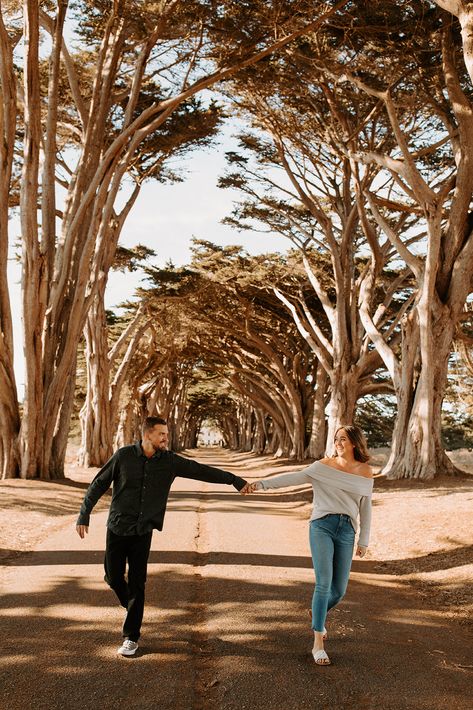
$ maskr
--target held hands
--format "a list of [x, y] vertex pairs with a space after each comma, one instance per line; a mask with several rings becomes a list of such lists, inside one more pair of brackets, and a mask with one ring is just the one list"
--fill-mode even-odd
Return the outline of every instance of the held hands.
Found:
[[84, 525], [76, 525], [76, 530], [81, 539], [83, 539], [88, 532], [88, 526]]
[[245, 496], [253, 493], [259, 490], [263, 489], [261, 482], [257, 481], [252, 483], [247, 482], [245, 486], [239, 491], [241, 495]]

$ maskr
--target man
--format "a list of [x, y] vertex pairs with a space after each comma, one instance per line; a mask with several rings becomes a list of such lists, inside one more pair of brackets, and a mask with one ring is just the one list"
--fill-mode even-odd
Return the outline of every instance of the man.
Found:
[[[117, 653], [130, 657], [136, 653], [144, 609], [144, 598], [147, 567], [153, 529], [162, 530], [167, 501], [171, 486], [176, 476], [208, 482], [233, 485], [239, 491], [245, 487], [247, 481], [228, 472], [184, 458], [167, 449], [168, 441], [168, 429], [166, 420], [156, 417], [148, 417], [143, 424], [141, 442], [118, 449], [92, 481], [85, 495], [78, 518], [76, 529], [82, 540], [88, 531], [90, 513], [101, 496], [113, 485], [112, 498], [108, 517], [105, 558], [105, 580], [116, 594], [121, 604], [127, 611], [123, 629], [124, 640]], [[125, 581], [126, 562], [128, 565], [128, 577]]]

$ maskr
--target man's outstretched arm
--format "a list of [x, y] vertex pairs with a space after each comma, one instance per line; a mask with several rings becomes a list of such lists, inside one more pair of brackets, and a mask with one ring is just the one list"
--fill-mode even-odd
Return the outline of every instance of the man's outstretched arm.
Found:
[[173, 454], [173, 458], [172, 467], [174, 475], [195, 480], [206, 481], [204, 482], [232, 485], [240, 492], [247, 484], [246, 480], [227, 471], [214, 467], [205, 465], [193, 460], [182, 457], [177, 454]]

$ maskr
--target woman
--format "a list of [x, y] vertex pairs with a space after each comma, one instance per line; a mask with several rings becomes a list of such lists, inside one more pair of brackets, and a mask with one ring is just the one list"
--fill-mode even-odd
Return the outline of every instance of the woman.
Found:
[[313, 509], [310, 522], [310, 544], [316, 580], [312, 603], [312, 628], [314, 632], [313, 658], [317, 665], [329, 665], [331, 661], [324, 649], [324, 641], [327, 636], [325, 621], [327, 612], [340, 602], [346, 592], [353, 554], [355, 535], [360, 521], [360, 530], [356, 553], [360, 557], [364, 556], [368, 546], [371, 515], [371, 500], [373, 484], [372, 471], [367, 462], [369, 458], [365, 437], [358, 426], [347, 425], [338, 428], [334, 438], [335, 454], [315, 462], [299, 472], [279, 475], [269, 479], [249, 484], [241, 491], [245, 493], [311, 483], [314, 495]]

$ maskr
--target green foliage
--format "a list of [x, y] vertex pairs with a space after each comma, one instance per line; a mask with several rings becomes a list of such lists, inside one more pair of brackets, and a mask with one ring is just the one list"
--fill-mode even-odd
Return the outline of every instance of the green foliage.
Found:
[[132, 272], [142, 268], [150, 258], [156, 256], [156, 252], [145, 245], [139, 244], [132, 248], [128, 248], [118, 245], [115, 253], [114, 262], [112, 266], [114, 270], [123, 272], [128, 271]]
[[221, 430], [224, 430], [224, 418], [230, 416], [236, 419], [236, 403], [235, 396], [229, 390], [228, 384], [221, 378], [215, 378], [211, 380], [206, 379], [194, 381], [190, 387], [188, 395], [188, 408], [192, 418], [200, 423], [205, 422]]
[[[305, 407], [311, 393], [313, 355], [295, 327], [291, 317], [274, 294], [273, 285], [282, 287], [285, 279], [296, 288], [297, 281], [302, 289], [305, 281], [300, 264], [300, 255], [295, 253], [287, 257], [269, 254], [252, 257], [239, 246], [218, 247], [205, 240], [194, 240], [191, 266], [177, 268], [172, 266], [164, 269], [148, 268], [146, 272], [150, 287], [139, 292], [146, 305], [147, 314], [152, 314], [159, 325], [157, 349], [172, 362], [187, 362], [188, 404], [193, 419], [212, 421], [220, 428], [226, 415], [234, 411], [240, 396], [228, 379], [234, 376], [244, 383], [249, 375], [256, 373], [278, 392], [283, 390], [268, 353], [261, 352], [258, 338], [262, 339], [274, 354], [286, 363], [288, 375], [296, 380]], [[160, 365], [154, 348], [148, 359], [147, 377]]]
[[[389, 89], [399, 112], [400, 127], [417, 153], [415, 161], [423, 176], [432, 181], [455, 169], [450, 143], [429, 152], [432, 142], [456, 130], [441, 72], [441, 33], [446, 19], [434, 3], [406, 0], [397, 3], [366, 0], [348, 3], [319, 29], [243, 71], [222, 89], [249, 126], [239, 137], [239, 150], [227, 154], [229, 169], [219, 186], [239, 190], [243, 198], [225, 222], [239, 229], [256, 229], [285, 235], [297, 249], [285, 255], [267, 254], [253, 258], [239, 246], [218, 247], [204, 240], [195, 241], [190, 265], [157, 269], [145, 264], [155, 252], [142, 245], [117, 250], [113, 268], [123, 271], [144, 267], [150, 287], [139, 292], [157, 329], [138, 354], [132, 372], [135, 386], [160, 375], [164, 367], [180, 366], [191, 382], [189, 400], [195, 416], [216, 421], [235, 406], [226, 379], [230, 371], [269, 369], [248, 336], [252, 330], [277, 349], [290, 371], [297, 357], [303, 361], [299, 384], [306, 401], [310, 395], [311, 373], [315, 359], [274, 292], [275, 286], [291, 299], [303, 301], [325, 336], [330, 337], [328, 320], [301, 264], [301, 250], [332, 305], [336, 302], [338, 286], [333, 276], [335, 253], [347, 240], [346, 224], [357, 173], [347, 158], [347, 147], [354, 151], [378, 150], [399, 157], [386, 114], [376, 96], [368, 96], [343, 75], [344, 70], [373, 89]], [[158, 26], [159, 38], [150, 51], [132, 120], [178, 93], [214, 68], [229, 65], [326, 11], [329, 4], [312, 0], [187, 0], [179, 2], [127, 0], [73, 0], [72, 24], [76, 39], [72, 58], [86, 109], [101, 76], [95, 76], [97, 50], [109, 31], [116, 40], [116, 52], [106, 60], [117, 64], [101, 114], [106, 125], [106, 139], [97, 138], [96, 160], [121, 133], [135, 72], [147, 40]], [[159, 128], [145, 138], [129, 160], [128, 173], [138, 185], [148, 179], [174, 183], [183, 177], [175, 162], [194, 149], [209, 146], [223, 123], [224, 110], [215, 102], [194, 97], [182, 102]], [[61, 156], [73, 146], [77, 155], [85, 137], [70, 89], [65, 66], [61, 63], [57, 143]], [[395, 414], [390, 397], [365, 398], [359, 403], [358, 418], [373, 446], [388, 444]], [[369, 260], [362, 225], [354, 219], [348, 256], [342, 255], [339, 266], [354, 297], [350, 319], [356, 311], [357, 283]], [[408, 240], [411, 227], [422, 221], [418, 213], [405, 220], [394, 202], [400, 193], [395, 184], [381, 189], [385, 202], [379, 206], [386, 220]], [[391, 251], [391, 261], [379, 272], [372, 300], [380, 303], [398, 275], [399, 258]], [[444, 430], [446, 442], [469, 441], [471, 421], [447, 415]], [[284, 151], [294, 173], [314, 199], [310, 207], [284, 175], [281, 156]], [[464, 94], [471, 99], [472, 93], [462, 62], [457, 24], [453, 28], [456, 64]], [[113, 340], [126, 326], [133, 311], [133, 304], [124, 316], [106, 313]], [[389, 305], [394, 316], [412, 292], [413, 281], [406, 281]], [[45, 117], [48, 106], [48, 60], [41, 61], [41, 94]], [[11, 193], [12, 206], [16, 206], [20, 159], [15, 166], [17, 182]], [[367, 169], [363, 189], [369, 189], [374, 173]], [[6, 13], [19, 11], [21, 3], [6, 3]], [[42, 8], [54, 14], [55, 2], [41, 2]], [[20, 155], [23, 138], [21, 127], [17, 136]], [[329, 236], [337, 247], [330, 254]], [[367, 227], [376, 228], [368, 214]], [[20, 27], [17, 18], [9, 29]]]
[[365, 434], [370, 448], [385, 447], [390, 447], [396, 412], [396, 403], [394, 397], [381, 395], [375, 396], [370, 395], [359, 400], [357, 404], [356, 415], [356, 423], [361, 427]]
[[[162, 183], [182, 181], [181, 169], [177, 169], [178, 159], [188, 155], [191, 150], [202, 149], [209, 146], [217, 134], [223, 119], [222, 111], [213, 101], [206, 105], [196, 98], [191, 98], [178, 107], [159, 130], [152, 133], [143, 141], [139, 152], [131, 167], [131, 173], [137, 176], [140, 181], [152, 178]], [[142, 92], [137, 110], [138, 114], [158, 99], [152, 89], [147, 96]]]
[[444, 413], [442, 421], [442, 437], [444, 445], [447, 450], [451, 450], [463, 448], [473, 449], [473, 416], [466, 416], [463, 412], [457, 413]]

